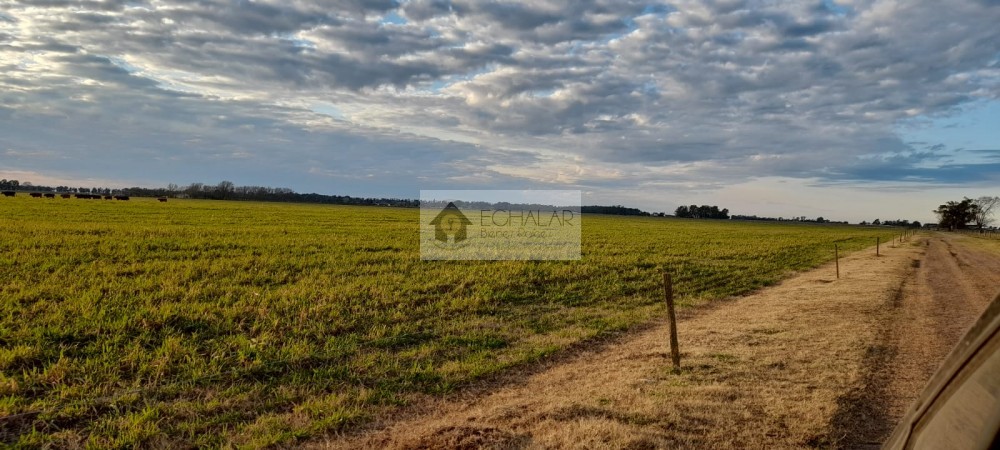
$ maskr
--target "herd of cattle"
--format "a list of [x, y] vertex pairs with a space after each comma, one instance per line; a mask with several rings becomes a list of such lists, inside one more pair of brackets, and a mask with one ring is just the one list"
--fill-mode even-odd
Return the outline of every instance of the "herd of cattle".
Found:
[[[130, 200], [130, 197], [126, 195], [108, 195], [92, 194], [78, 193], [74, 194], [66, 193], [57, 194], [53, 193], [45, 193], [33, 192], [28, 194], [34, 198], [55, 198], [57, 195], [62, 198], [67, 199], [74, 197], [80, 199], [94, 199], [115, 200], [126, 201]], [[2, 191], [2, 195], [6, 197], [12, 197], [16, 196], [16, 191]], [[166, 202], [168, 198], [160, 197], [156, 199], [160, 202]]]

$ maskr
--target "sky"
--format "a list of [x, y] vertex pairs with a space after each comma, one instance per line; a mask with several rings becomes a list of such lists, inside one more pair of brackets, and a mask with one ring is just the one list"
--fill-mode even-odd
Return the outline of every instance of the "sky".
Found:
[[716, 204], [738, 214], [817, 217], [850, 221], [903, 218], [930, 222], [932, 209], [945, 200], [1000, 194], [1000, 4], [997, 0], [650, 1], [568, 0], [499, 1], [397, 0], [120, 1], [0, 0], [0, 177], [56, 185], [126, 187], [222, 181], [291, 188], [299, 192], [417, 198], [421, 189], [566, 189], [583, 191], [584, 204], [621, 204], [650, 211], [670, 211], [682, 204]]

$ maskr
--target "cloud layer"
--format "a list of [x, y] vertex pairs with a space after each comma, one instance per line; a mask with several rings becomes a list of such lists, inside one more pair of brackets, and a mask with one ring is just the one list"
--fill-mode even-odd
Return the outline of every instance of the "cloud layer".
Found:
[[995, 149], [970, 149], [906, 142], [895, 132], [898, 123], [957, 113], [967, 105], [1000, 101], [1000, 5], [994, 1], [700, 1], [678, 0], [667, 3], [597, 0], [499, 1], [392, 0], [372, 1], [107, 1], [21, 0], [0, 4], [0, 168], [166, 183], [227, 178], [254, 184], [280, 184], [303, 190], [411, 196], [420, 188], [561, 186], [590, 190], [713, 189], [759, 177], [795, 177], [820, 183], [903, 182], [942, 185], [969, 182], [999, 183]]

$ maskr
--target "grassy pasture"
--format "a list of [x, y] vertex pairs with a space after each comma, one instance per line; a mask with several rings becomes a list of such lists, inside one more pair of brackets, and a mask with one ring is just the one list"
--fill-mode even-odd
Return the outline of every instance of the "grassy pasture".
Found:
[[403, 404], [415, 393], [445, 393], [469, 381], [538, 358], [582, 340], [643, 322], [662, 312], [659, 271], [670, 268], [682, 305], [748, 292], [775, 282], [789, 273], [831, 260], [833, 242], [848, 252], [892, 239], [891, 229], [593, 216], [583, 218], [583, 259], [579, 261], [519, 262], [419, 261], [417, 210], [236, 202], [135, 199], [128, 201], [0, 198], [0, 442], [25, 446], [39, 445], [117, 447], [144, 446], [269, 446], [352, 427], [382, 408]]

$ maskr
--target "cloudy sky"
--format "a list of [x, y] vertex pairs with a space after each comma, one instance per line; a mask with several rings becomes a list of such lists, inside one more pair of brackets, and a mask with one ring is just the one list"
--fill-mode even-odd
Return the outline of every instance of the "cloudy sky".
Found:
[[739, 213], [863, 220], [892, 218], [931, 219], [930, 209], [947, 199], [1000, 193], [1000, 4], [997, 0], [900, 1], [671, 1], [549, 0], [523, 1], [373, 0], [141, 1], [0, 0], [0, 176], [38, 183], [121, 186], [220, 181], [288, 187], [302, 192], [418, 198], [420, 189], [581, 189], [587, 203], [619, 203], [659, 212], [687, 203], [717, 203]]

